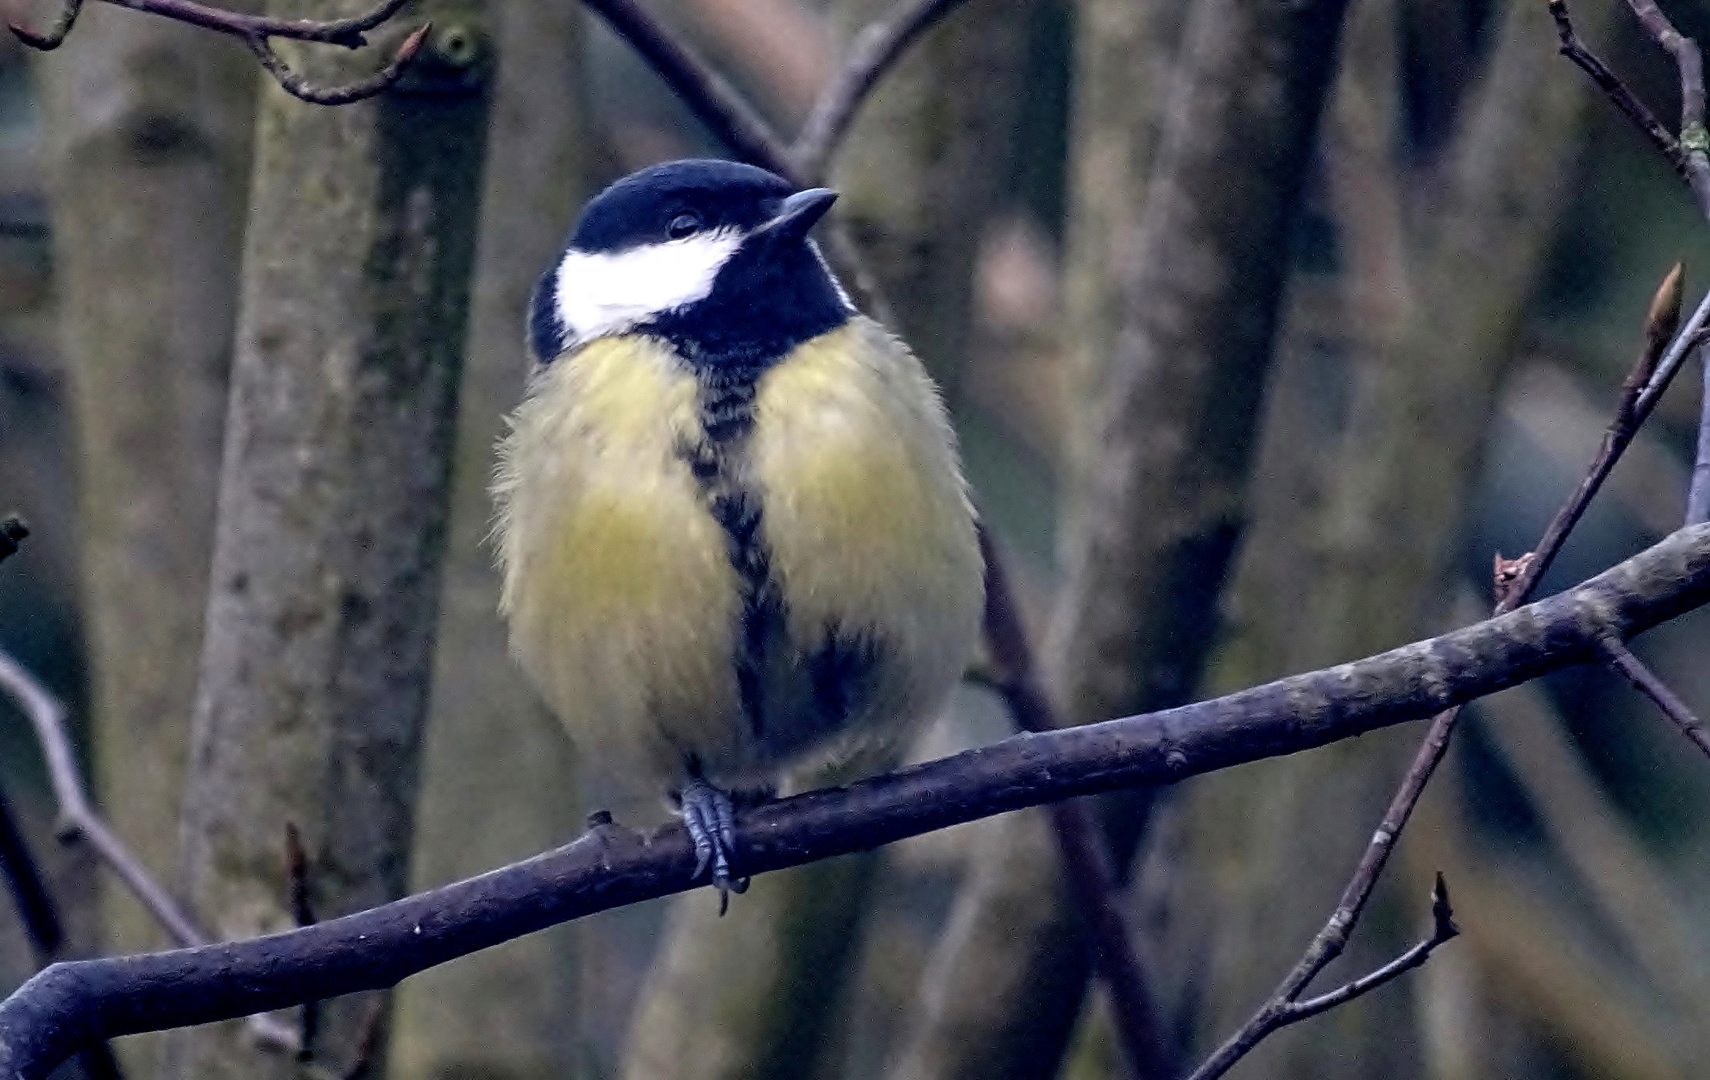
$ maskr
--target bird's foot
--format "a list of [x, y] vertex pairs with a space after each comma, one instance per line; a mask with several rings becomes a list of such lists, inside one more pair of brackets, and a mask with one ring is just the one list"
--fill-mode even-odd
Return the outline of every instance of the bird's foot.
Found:
[[730, 794], [698, 778], [686, 784], [679, 794], [680, 813], [693, 843], [697, 857], [695, 876], [699, 878], [710, 870], [712, 886], [719, 892], [719, 912], [722, 917], [728, 906], [728, 893], [744, 893], [748, 884], [748, 878], [731, 878], [730, 862], [735, 846], [734, 804]]

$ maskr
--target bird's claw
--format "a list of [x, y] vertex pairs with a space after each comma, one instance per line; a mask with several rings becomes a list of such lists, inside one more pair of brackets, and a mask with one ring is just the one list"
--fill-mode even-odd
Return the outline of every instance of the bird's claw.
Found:
[[749, 879], [731, 877], [730, 862], [735, 846], [735, 825], [734, 804], [729, 794], [699, 778], [686, 784], [679, 796], [681, 816], [692, 840], [697, 858], [695, 877], [699, 878], [710, 871], [712, 884], [719, 894], [719, 912], [721, 916], [728, 910], [728, 893], [744, 893]]

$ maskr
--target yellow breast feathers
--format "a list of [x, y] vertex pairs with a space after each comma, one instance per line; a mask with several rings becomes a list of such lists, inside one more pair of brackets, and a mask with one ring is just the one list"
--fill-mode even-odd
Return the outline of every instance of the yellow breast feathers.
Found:
[[918, 361], [876, 324], [860, 317], [801, 346], [757, 378], [733, 435], [708, 436], [709, 390], [663, 341], [639, 335], [601, 339], [550, 364], [511, 421], [495, 486], [502, 597], [518, 659], [583, 749], [619, 773], [653, 785], [679, 785], [690, 770], [737, 787], [773, 779], [780, 768], [829, 751], [845, 736], [918, 720], [940, 707], [972, 649], [981, 603], [981, 568], [968, 504], [943, 410]]

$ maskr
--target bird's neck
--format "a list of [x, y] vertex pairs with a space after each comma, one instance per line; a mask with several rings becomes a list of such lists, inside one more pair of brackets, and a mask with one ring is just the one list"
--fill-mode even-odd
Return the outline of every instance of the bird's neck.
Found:
[[640, 329], [664, 337], [696, 370], [730, 377], [753, 376], [775, 364], [797, 346], [846, 323], [852, 313], [850, 304], [814, 248], [800, 240], [783, 245], [750, 243], [737, 251], [720, 271], [708, 296], [689, 307], [657, 315]]

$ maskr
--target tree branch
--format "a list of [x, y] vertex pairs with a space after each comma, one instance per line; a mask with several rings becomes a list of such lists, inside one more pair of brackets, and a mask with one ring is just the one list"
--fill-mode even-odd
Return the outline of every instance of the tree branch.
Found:
[[[1601, 639], [1624, 640], [1710, 600], [1710, 525], [1685, 529], [1576, 588], [1500, 617], [1374, 657], [1184, 707], [1041, 734], [1021, 734], [999, 743], [835, 789], [812, 792], [745, 810], [739, 814], [737, 855], [746, 871], [761, 873], [861, 850], [1001, 812], [1141, 784], [1168, 783], [1241, 763], [1291, 753], [1424, 716], [1596, 656]], [[606, 824], [565, 847], [468, 880], [314, 926], [256, 939], [152, 954], [55, 964], [0, 1004], [0, 1078], [39, 1080], [65, 1055], [98, 1038], [230, 1018], [350, 992], [387, 987], [432, 965], [580, 916], [694, 887], [694, 854], [680, 823], [644, 837]]]
[[1432, 897], [1433, 929], [1430, 935], [1387, 964], [1330, 992], [1305, 1001], [1273, 999], [1245, 1026], [1227, 1041], [1191, 1074], [1188, 1080], [1216, 1080], [1271, 1033], [1346, 1003], [1391, 981], [1406, 972], [1422, 965], [1436, 948], [1457, 935], [1444, 877], [1440, 872], [1436, 876]]
[[[73, 746], [65, 724], [65, 707], [12, 656], [0, 649], [0, 688], [14, 699], [30, 721], [47, 766], [50, 783], [57, 805], [61, 838], [87, 841], [97, 857], [116, 873], [125, 886], [180, 947], [198, 947], [211, 941], [179, 903], [163, 888], [93, 808], [77, 768]], [[270, 1017], [259, 1015], [251, 1018], [252, 1034], [265, 1045], [293, 1049], [299, 1045], [296, 1034]]]
[[[268, 40], [275, 37], [342, 46], [352, 50], [368, 44], [367, 32], [379, 27], [401, 11], [411, 0], [385, 0], [371, 11], [355, 17], [333, 20], [287, 19], [241, 13], [206, 6], [190, 0], [106, 0], [112, 4], [236, 37], [245, 43], [287, 92], [307, 102], [329, 105], [343, 104], [373, 96], [394, 85], [418, 52], [428, 28], [426, 24], [408, 36], [382, 71], [370, 79], [342, 87], [317, 87], [288, 69], [272, 50]], [[13, 21], [8, 24], [14, 35], [26, 45], [45, 52], [58, 48], [72, 30], [85, 0], [65, 0], [65, 5], [47, 32], [38, 34]]]
[[1684, 158], [1682, 171], [1692, 191], [1702, 216], [1710, 220], [1710, 134], [1705, 125], [1705, 95], [1701, 54], [1695, 42], [1678, 31], [1653, 0], [1628, 0], [1628, 4], [1647, 33], [1673, 59], [1679, 76], [1681, 100], [1681, 125], [1679, 143]]
[[1548, 8], [1555, 22], [1560, 43], [1560, 52], [1584, 71], [1622, 113], [1668, 158], [1675, 169], [1684, 175], [1686, 170], [1685, 152], [1679, 141], [1633, 91], [1594, 54], [1584, 47], [1574, 30], [1565, 0], [1549, 0]]
[[1665, 715], [1681, 729], [1682, 733], [1707, 755], [1710, 755], [1710, 732], [1683, 701], [1620, 641], [1600, 642], [1599, 651], [1603, 658], [1647, 697], [1651, 699]]
[[862, 104], [888, 72], [916, 40], [959, 6], [965, 0], [902, 0], [893, 11], [869, 24], [856, 36], [843, 67], [819, 94], [789, 153], [798, 175], [816, 179], [823, 176], [836, 149], [841, 145]]
[[807, 187], [795, 170], [782, 143], [762, 117], [738, 93], [697, 54], [633, 0], [584, 0], [585, 5], [601, 16], [617, 34], [635, 50], [709, 132], [739, 158]]
[[[1155, 998], [1134, 949], [1122, 907], [1120, 889], [1099, 829], [1086, 802], [1067, 800], [1051, 804], [1050, 814], [1071, 892], [1087, 923], [1095, 964], [1109, 989], [1112, 1016], [1133, 1076], [1146, 1080], [1165, 1080], [1176, 1075]], [[995, 686], [1019, 729], [1032, 733], [1052, 732], [1062, 727], [1054, 706], [1038, 680], [1032, 653], [1003, 561], [982, 522], [978, 533], [987, 569], [984, 632], [995, 666]]]
[[[1680, 265], [1675, 266], [1659, 287], [1647, 313], [1643, 347], [1622, 387], [1614, 415], [1599, 451], [1582, 481], [1556, 511], [1535, 550], [1515, 561], [1496, 560], [1496, 618], [1513, 611], [1528, 599], [1589, 504], [1665, 390], [1679, 363], [1669, 366], [1669, 356], [1685, 356], [1699, 331], [1692, 324], [1677, 334], [1682, 296]], [[1342, 953], [1413, 811], [1447, 750], [1460, 713], [1458, 704], [1435, 717], [1331, 915], [1266, 1003], [1194, 1073], [1193, 1080], [1208, 1080], [1223, 1073], [1282, 1023], [1277, 1022], [1328, 964]], [[1417, 958], [1421, 964], [1431, 950], [1427, 947]], [[1710, 303], [1708, 296], [1694, 322]]]

